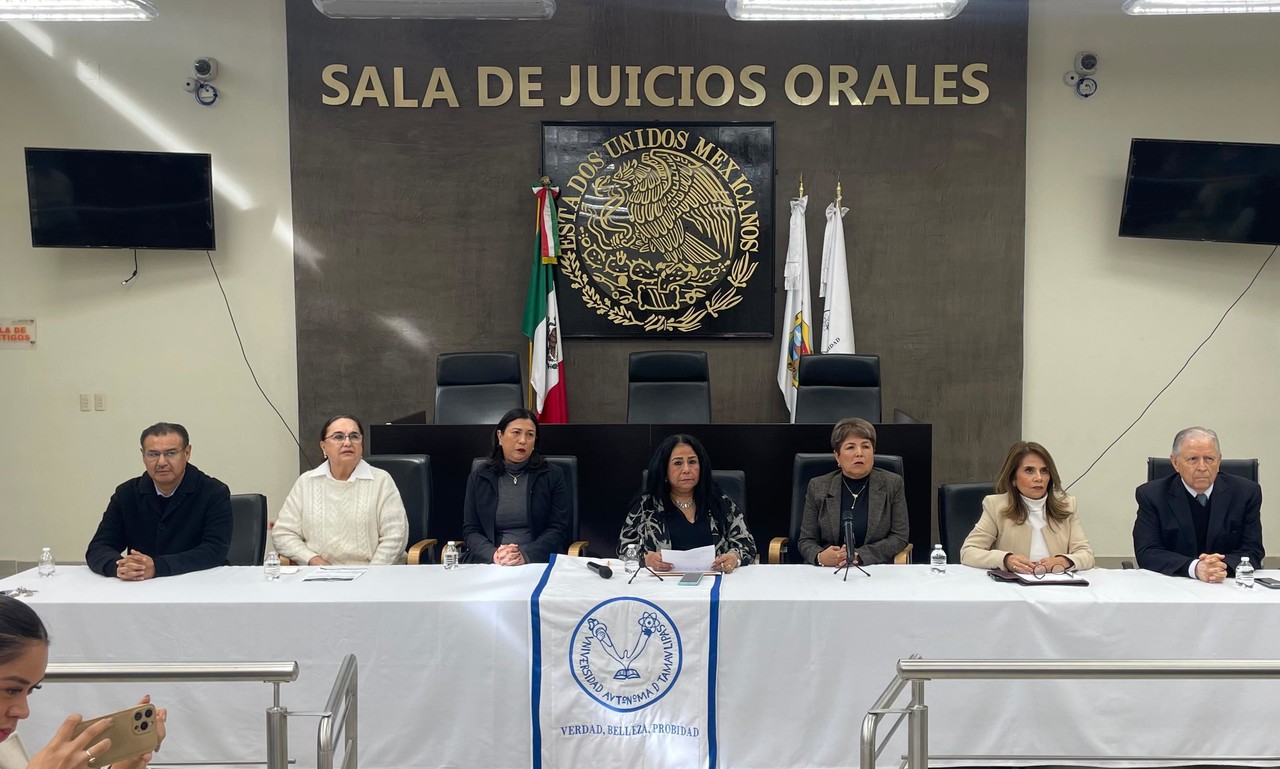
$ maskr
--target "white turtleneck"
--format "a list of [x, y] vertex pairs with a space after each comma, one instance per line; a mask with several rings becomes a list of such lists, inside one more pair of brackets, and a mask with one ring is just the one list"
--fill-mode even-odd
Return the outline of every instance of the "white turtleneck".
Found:
[[1021, 495], [1022, 500], [1027, 510], [1027, 524], [1032, 527], [1029, 558], [1034, 563], [1051, 556], [1043, 532], [1047, 522], [1045, 511], [1048, 494], [1037, 500]]

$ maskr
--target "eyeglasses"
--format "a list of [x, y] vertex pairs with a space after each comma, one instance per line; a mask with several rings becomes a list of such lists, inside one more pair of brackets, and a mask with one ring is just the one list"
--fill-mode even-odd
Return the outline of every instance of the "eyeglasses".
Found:
[[349, 440], [354, 444], [361, 442], [363, 436], [358, 432], [353, 432], [348, 434], [339, 432], [328, 435], [326, 439], [332, 442], [339, 445]]
[[165, 451], [147, 450], [143, 452], [147, 461], [155, 461], [163, 457], [170, 462], [175, 459], [183, 453], [184, 449], [170, 449]]
[[1032, 574], [1037, 579], [1043, 579], [1047, 574], [1058, 575], [1064, 575], [1072, 577], [1076, 576], [1077, 570], [1075, 566], [1065, 567], [1059, 563], [1050, 568], [1046, 568], [1043, 564], [1036, 564], [1033, 568]]

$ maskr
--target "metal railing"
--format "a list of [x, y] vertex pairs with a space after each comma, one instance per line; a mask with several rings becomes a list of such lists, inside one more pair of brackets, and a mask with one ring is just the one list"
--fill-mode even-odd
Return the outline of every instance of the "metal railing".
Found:
[[[272, 706], [267, 709], [267, 761], [228, 761], [152, 763], [152, 766], [265, 765], [270, 769], [285, 769], [289, 765], [287, 720], [289, 716], [318, 716], [317, 761], [318, 769], [332, 769], [338, 739], [343, 740], [344, 755], [342, 769], [357, 769], [357, 660], [351, 653], [344, 658], [324, 710], [316, 712], [291, 712], [281, 705], [280, 684], [296, 681], [299, 674], [298, 662], [183, 663], [51, 663], [46, 667], [45, 681], [71, 683], [142, 682], [268, 682], [273, 686]], [[335, 731], [333, 721], [341, 715], [341, 726]]]
[[[905, 718], [907, 722], [907, 753], [898, 765], [907, 769], [927, 769], [930, 757], [928, 746], [928, 708], [925, 702], [925, 682], [932, 680], [1084, 679], [1161, 680], [1186, 679], [1280, 679], [1280, 660], [1142, 660], [927, 660], [915, 655], [898, 661], [896, 676], [864, 718], [860, 743], [860, 769], [874, 769], [877, 760]], [[1219, 762], [1278, 761], [1279, 756], [1193, 756], [989, 755], [939, 755], [932, 758], [955, 761], [978, 761], [1004, 759], [1050, 763], [1066, 761], [1084, 761], [1101, 765], [1118, 762], [1177, 762], [1188, 764]], [[896, 716], [882, 741], [877, 742], [881, 719]], [[910, 699], [905, 707], [894, 708], [894, 704], [908, 685], [911, 689]]]
[[[344, 659], [326, 706], [327, 714], [321, 717], [317, 738], [318, 769], [333, 769], [334, 756], [338, 740], [342, 740], [344, 753], [341, 769], [356, 769], [357, 739], [357, 708], [358, 674], [356, 657], [348, 654]], [[340, 723], [335, 731], [335, 719]]]

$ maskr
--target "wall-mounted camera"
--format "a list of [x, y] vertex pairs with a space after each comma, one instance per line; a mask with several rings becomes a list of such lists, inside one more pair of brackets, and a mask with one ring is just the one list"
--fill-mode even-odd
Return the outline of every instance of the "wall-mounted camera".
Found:
[[212, 57], [200, 57], [195, 59], [192, 65], [192, 75], [184, 80], [183, 85], [184, 90], [194, 95], [196, 101], [203, 106], [211, 106], [217, 101], [219, 94], [217, 88], [210, 83], [218, 76], [218, 61]]
[[1088, 98], [1094, 95], [1098, 89], [1098, 84], [1094, 76], [1098, 68], [1098, 56], [1095, 52], [1083, 51], [1076, 54], [1072, 70], [1067, 72], [1063, 76], [1064, 84], [1072, 88], [1081, 98]]
[[215, 80], [218, 74], [218, 63], [216, 59], [212, 57], [199, 57], [194, 60], [193, 67], [193, 74], [196, 79], [205, 82], [209, 82]]
[[1090, 51], [1082, 51], [1077, 54], [1075, 59], [1074, 68], [1076, 73], [1082, 76], [1090, 76], [1096, 73], [1098, 68], [1098, 55]]

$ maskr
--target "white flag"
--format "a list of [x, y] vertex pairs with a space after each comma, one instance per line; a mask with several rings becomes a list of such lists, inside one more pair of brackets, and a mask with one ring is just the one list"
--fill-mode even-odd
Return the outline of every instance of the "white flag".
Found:
[[842, 218], [849, 210], [840, 206], [841, 198], [837, 197], [836, 201], [826, 209], [827, 226], [824, 235], [820, 295], [824, 300], [824, 307], [820, 353], [855, 353], [852, 313]]
[[812, 353], [811, 325], [813, 318], [810, 295], [807, 240], [804, 220], [808, 197], [804, 196], [791, 201], [790, 235], [784, 274], [784, 286], [786, 293], [786, 302], [780, 335], [781, 347], [777, 375], [778, 382], [793, 423], [795, 417], [796, 377], [800, 355]]

